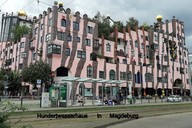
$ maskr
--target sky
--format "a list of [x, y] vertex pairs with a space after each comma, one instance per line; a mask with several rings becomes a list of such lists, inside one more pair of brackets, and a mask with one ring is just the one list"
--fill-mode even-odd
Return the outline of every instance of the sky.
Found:
[[[81, 15], [86, 14], [91, 18], [99, 11], [102, 15], [110, 16], [114, 21], [121, 21], [125, 23], [131, 17], [133, 17], [139, 21], [139, 25], [141, 25], [146, 22], [149, 25], [153, 25], [154, 22], [156, 22], [156, 16], [158, 15], [162, 15], [163, 17], [163, 21], [167, 20], [165, 19], [171, 20], [174, 15], [179, 20], [184, 22], [185, 30], [185, 36], [187, 47], [192, 54], [192, 24], [189, 19], [192, 19], [192, 15], [191, 0], [159, 0], [161, 1], [153, 0], [61, 0], [57, 2], [62, 2], [64, 3], [64, 7], [65, 9], [70, 8], [72, 12], [74, 12], [79, 11]], [[42, 12], [47, 10], [47, 8], [52, 6], [55, 0], [0, 0], [0, 10], [1, 10], [0, 14], [7, 12], [9, 13], [13, 12], [17, 12], [20, 10], [25, 10], [29, 16], [37, 16], [42, 13]]]

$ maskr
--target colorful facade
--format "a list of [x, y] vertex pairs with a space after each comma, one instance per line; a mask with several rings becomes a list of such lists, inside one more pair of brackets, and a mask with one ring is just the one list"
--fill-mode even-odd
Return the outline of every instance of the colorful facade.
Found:
[[[18, 70], [40, 59], [40, 58], [37, 54], [39, 50], [42, 50], [42, 59], [49, 64], [54, 75], [55, 83], [60, 84], [62, 77], [69, 76], [85, 78], [102, 78], [108, 80], [112, 80], [131, 81], [134, 95], [136, 96], [141, 95], [168, 95], [170, 94], [189, 95], [190, 91], [188, 64], [188, 51], [185, 45], [184, 23], [174, 17], [171, 21], [166, 20], [165, 22], [158, 20], [156, 24], [148, 30], [135, 26], [135, 30], [131, 30], [130, 27], [125, 28], [119, 33], [116, 27], [109, 40], [105, 39], [105, 37], [98, 38], [98, 21], [92, 20], [85, 14], [81, 17], [79, 11], [72, 15], [70, 9], [62, 10], [56, 5], [51, 8], [49, 8], [41, 14], [40, 14], [38, 18], [33, 20], [33, 30], [32, 37], [28, 36], [22, 38], [20, 42], [14, 44], [10, 42], [1, 42], [1, 59], [0, 63], [1, 67], [12, 70]], [[97, 95], [101, 95], [102, 88], [100, 83], [86, 83], [74, 82], [74, 90], [75, 94], [83, 94], [88, 97], [93, 93]], [[114, 95], [120, 90], [125, 93], [128, 85], [128, 81], [120, 85], [106, 84], [104, 89], [105, 95], [109, 95], [111, 93]], [[29, 92], [34, 88], [30, 85]], [[12, 53], [9, 54], [10, 49], [12, 49]], [[7, 64], [8, 60], [11, 60], [9, 64]]]

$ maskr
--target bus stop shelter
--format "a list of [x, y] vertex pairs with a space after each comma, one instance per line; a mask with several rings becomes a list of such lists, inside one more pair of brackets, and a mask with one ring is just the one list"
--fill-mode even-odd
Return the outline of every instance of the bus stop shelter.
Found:
[[[106, 84], [110, 84], [110, 86], [112, 86], [112, 84], [114, 84], [119, 87], [120, 84], [130, 82], [128, 81], [112, 80], [100, 79], [88, 78], [84, 78], [69, 76], [67, 77], [63, 77], [61, 80], [61, 84], [64, 83], [72, 82], [70, 83], [72, 84], [67, 86], [69, 87], [68, 88], [71, 86], [70, 89], [71, 87], [71, 96], [72, 94], [71, 106], [75, 105], [74, 104], [74, 82], [90, 83], [96, 83], [94, 84], [101, 83], [102, 85], [102, 104], [103, 106], [104, 95], [103, 88], [104, 88]], [[67, 88], [68, 92], [67, 90], [66, 103], [68, 108], [69, 104], [68, 106], [69, 101], [69, 96], [70, 98], [69, 94], [70, 95], [69, 93], [69, 89], [68, 90]], [[94, 92], [93, 95], [92, 102], [94, 106], [94, 99], [96, 96]], [[109, 95], [112, 96], [112, 94]], [[93, 85], [92, 88], [93, 90]], [[110, 88], [111, 91], [111, 87]]]

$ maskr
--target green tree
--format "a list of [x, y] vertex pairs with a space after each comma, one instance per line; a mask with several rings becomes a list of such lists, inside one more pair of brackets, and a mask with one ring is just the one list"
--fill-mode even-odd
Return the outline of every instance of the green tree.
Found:
[[103, 16], [99, 13], [101, 12], [97, 12], [96, 16], [95, 14], [94, 20], [97, 20], [98, 22], [98, 35], [101, 39], [102, 35], [103, 35], [105, 39], [109, 39], [110, 38], [110, 34], [113, 30], [113, 29], [110, 25], [110, 20], [106, 17], [108, 16], [103, 15]]
[[[21, 106], [17, 106], [17, 105], [12, 103], [8, 101], [2, 101], [4, 102], [0, 102], [0, 128], [11, 128], [11, 127], [19, 124], [21, 119], [21, 117], [19, 117], [17, 121], [10, 121], [9, 119], [10, 117], [15, 111], [20, 110], [24, 111], [27, 110], [26, 108]], [[32, 126], [28, 125], [22, 125], [19, 127], [24, 128], [32, 128]]]
[[0, 69], [0, 95], [3, 95], [4, 85], [3, 86], [4, 78], [6, 71], [4, 69]]
[[34, 85], [36, 85], [37, 79], [41, 79], [41, 83], [42, 83], [46, 84], [50, 79], [51, 70], [50, 66], [46, 63], [45, 63], [41, 60], [39, 61], [34, 62], [36, 63], [31, 63], [28, 68], [27, 66], [25, 69], [23, 69], [21, 73], [22, 79], [24, 82], [28, 82]]
[[13, 95], [15, 95], [21, 90], [21, 86], [20, 73], [17, 71], [12, 71], [8, 73], [8, 79], [9, 81], [8, 88], [9, 86], [8, 91], [11, 91], [12, 96]]
[[150, 26], [146, 24], [148, 23], [144, 22], [143, 25], [139, 26], [142, 27], [143, 27], [146, 32], [149, 28], [150, 30]]
[[130, 26], [131, 30], [135, 30], [135, 25], [136, 27], [139, 23], [139, 21], [133, 17], [130, 17], [128, 21], [126, 21], [126, 27], [129, 26]]
[[117, 27], [119, 32], [122, 32], [123, 30], [123, 28], [124, 26], [122, 21], [115, 21], [113, 25], [112, 24], [112, 28], [114, 31], [115, 27]]
[[26, 34], [29, 34], [30, 32], [30, 28], [25, 25], [17, 25], [12, 29], [13, 37], [13, 41], [15, 42], [19, 41], [22, 36]]

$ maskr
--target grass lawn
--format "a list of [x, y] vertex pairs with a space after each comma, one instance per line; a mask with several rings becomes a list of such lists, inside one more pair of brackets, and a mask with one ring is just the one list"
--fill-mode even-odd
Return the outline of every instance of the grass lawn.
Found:
[[[134, 114], [138, 114], [140, 119], [141, 118], [142, 118], [150, 116], [156, 116], [160, 115], [177, 113], [186, 112], [192, 112], [192, 103], [168, 103], [170, 104], [140, 105], [119, 106], [102, 106], [78, 108], [67, 108], [59, 109], [39, 111], [34, 111], [16, 112], [13, 114], [10, 120], [15, 121], [21, 118], [21, 120], [20, 124], [28, 124], [34, 127], [35, 128], [53, 128], [51, 127], [58, 128], [62, 128], [64, 127], [69, 128], [67, 127], [74, 128], [82, 128], [91, 128], [89, 127], [94, 128], [102, 127], [112, 125], [116, 123], [119, 123], [124, 122], [130, 120], [130, 118], [124, 118], [120, 119], [114, 118], [110, 118], [110, 113], [122, 114], [122, 113], [126, 114], [127, 113]], [[65, 119], [45, 118], [37, 118], [37, 113], [46, 114], [76, 114], [74, 113], [84, 114], [88, 115], [88, 118], [69, 118]], [[97, 114], [101, 114], [103, 118], [97, 118]], [[17, 127], [18, 125], [14, 126]]]

